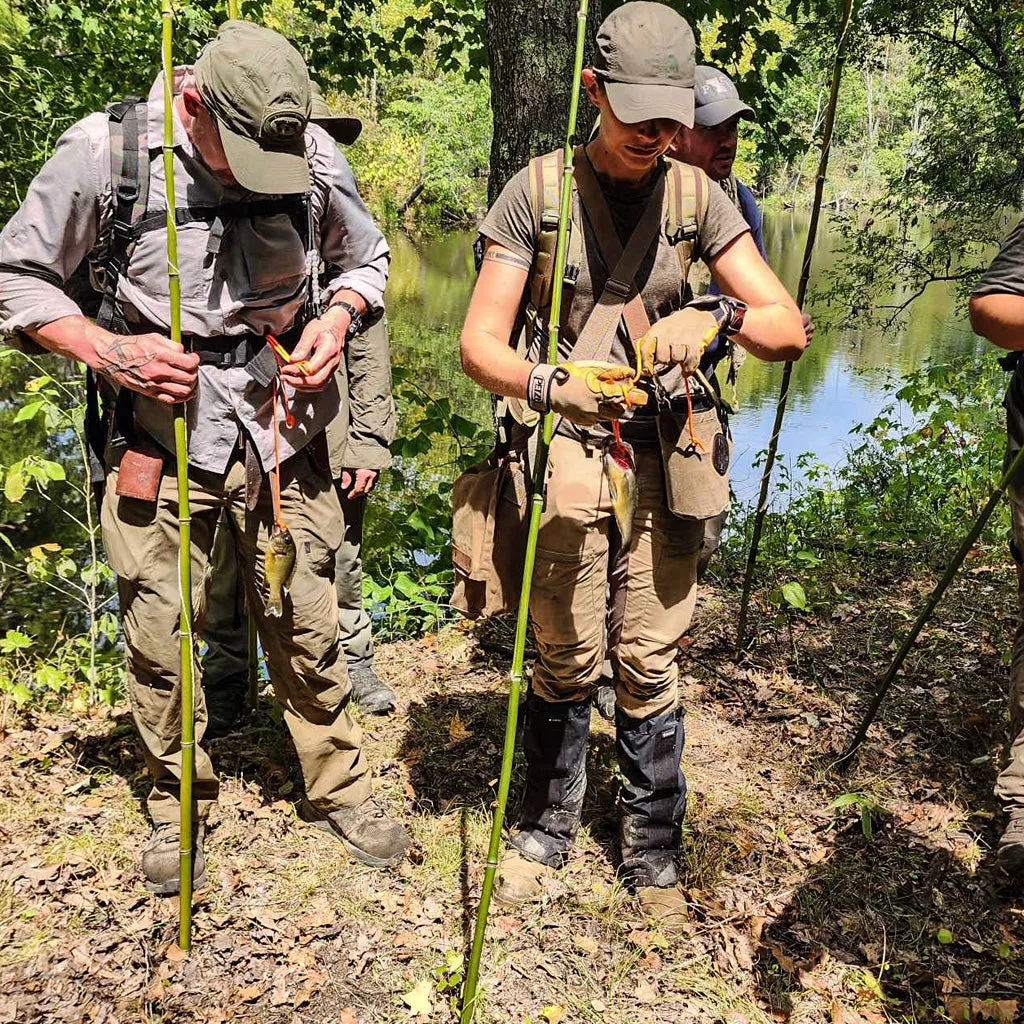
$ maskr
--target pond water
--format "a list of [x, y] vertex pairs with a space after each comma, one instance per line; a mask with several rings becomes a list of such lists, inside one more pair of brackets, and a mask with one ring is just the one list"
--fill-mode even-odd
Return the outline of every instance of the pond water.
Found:
[[[886, 386], [894, 375], [917, 369], [928, 357], [941, 358], [974, 352], [984, 344], [972, 334], [964, 316], [956, 310], [952, 291], [939, 283], [915, 301], [907, 322], [892, 329], [819, 329], [809, 350], [795, 366], [779, 455], [798, 475], [793, 463], [798, 455], [810, 451], [830, 467], [838, 463], [851, 443], [849, 431], [856, 424], [871, 421], [889, 400]], [[393, 258], [388, 301], [395, 364], [417, 367], [423, 384], [433, 395], [450, 394], [457, 410], [487, 424], [491, 407], [487, 396], [464, 378], [459, 367], [458, 336], [474, 279], [471, 248], [472, 234], [456, 233], [414, 245], [404, 234], [392, 237]], [[725, 391], [737, 410], [732, 422], [735, 444], [732, 485], [741, 503], [755, 500], [761, 471], [753, 463], [768, 444], [781, 378], [782, 364], [769, 364], [747, 357], [739, 372], [735, 393]], [[765, 241], [770, 264], [793, 294], [796, 290], [808, 221], [807, 211], [785, 211], [765, 215]], [[822, 221], [813, 264], [810, 294], [827, 285], [835, 265], [840, 238]], [[812, 316], [828, 318], [829, 310], [810, 305]]]

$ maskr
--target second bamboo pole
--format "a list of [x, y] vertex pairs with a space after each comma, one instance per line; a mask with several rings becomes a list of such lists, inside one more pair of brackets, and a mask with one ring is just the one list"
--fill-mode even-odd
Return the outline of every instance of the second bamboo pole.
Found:
[[[854, 0], [845, 0], [833, 66], [830, 93], [823, 129], [820, 157], [815, 184], [815, 189], [796, 300], [796, 304], [802, 311], [805, 302], [829, 159], [839, 91], [846, 55], [846, 44], [852, 17]], [[746, 640], [749, 601], [768, 501], [768, 493], [788, 398], [793, 362], [786, 361], [781, 386], [755, 513], [753, 530], [743, 586], [736, 643], [737, 650], [741, 652]]]

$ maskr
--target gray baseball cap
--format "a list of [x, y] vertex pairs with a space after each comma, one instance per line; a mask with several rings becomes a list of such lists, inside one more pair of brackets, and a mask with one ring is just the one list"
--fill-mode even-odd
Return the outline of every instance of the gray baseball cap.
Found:
[[751, 107], [741, 101], [737, 89], [730, 79], [720, 70], [707, 66], [700, 65], [696, 67], [695, 84], [695, 106], [694, 119], [697, 125], [708, 127], [716, 126], [738, 115], [743, 118], [754, 119], [755, 115]]
[[597, 33], [594, 68], [605, 87], [613, 113], [622, 122], [631, 123], [664, 118], [692, 127], [694, 115], [695, 45], [693, 32], [686, 20], [664, 3], [635, 0], [616, 9], [604, 20]]
[[216, 121], [227, 160], [234, 178], [247, 190], [268, 194], [294, 194], [309, 191], [310, 183], [304, 136], [311, 109], [310, 82], [305, 63], [298, 51], [279, 33], [245, 21], [230, 20], [223, 23], [216, 35], [205, 47], [195, 62], [194, 72], [197, 90]]
[[329, 106], [319, 85], [315, 81], [311, 83], [312, 96], [311, 101], [311, 115], [310, 120], [324, 128], [336, 142], [346, 145], [354, 143], [358, 138], [362, 129], [362, 122], [358, 118], [340, 115]]

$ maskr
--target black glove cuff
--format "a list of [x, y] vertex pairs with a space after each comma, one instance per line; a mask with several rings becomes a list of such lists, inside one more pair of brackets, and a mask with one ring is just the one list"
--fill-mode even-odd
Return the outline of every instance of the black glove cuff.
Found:
[[544, 363], [538, 363], [532, 369], [528, 379], [527, 388], [527, 403], [530, 408], [538, 412], [545, 413], [551, 410], [551, 391], [555, 383], [563, 383], [569, 376], [568, 372], [562, 367]]

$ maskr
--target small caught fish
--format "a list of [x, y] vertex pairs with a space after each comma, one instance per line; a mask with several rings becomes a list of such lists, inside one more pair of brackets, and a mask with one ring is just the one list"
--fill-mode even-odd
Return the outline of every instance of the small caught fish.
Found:
[[283, 610], [283, 591], [289, 584], [293, 575], [296, 563], [296, 546], [288, 528], [276, 523], [265, 552], [264, 565], [268, 591], [267, 614], [273, 617], [281, 617]]
[[631, 446], [622, 441], [618, 423], [613, 421], [614, 436], [606, 444], [602, 459], [602, 468], [608, 482], [613, 512], [621, 537], [622, 545], [627, 548], [630, 544], [634, 513], [636, 508], [637, 488], [634, 454]]

